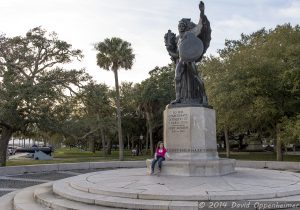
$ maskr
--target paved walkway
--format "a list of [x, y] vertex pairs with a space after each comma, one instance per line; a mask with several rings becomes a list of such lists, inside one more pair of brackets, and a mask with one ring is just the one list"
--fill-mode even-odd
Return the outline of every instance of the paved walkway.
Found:
[[[10, 206], [12, 201], [15, 208], [22, 209], [25, 206], [34, 206], [37, 208], [26, 208], [29, 209], [44, 209], [41, 204], [48, 206], [54, 206], [54, 209], [109, 209], [115, 208], [122, 209], [198, 209], [200, 204], [200, 208], [209, 209], [210, 204], [220, 204], [219, 200], [229, 205], [237, 203], [239, 205], [247, 205], [249, 199], [255, 200], [254, 202], [261, 204], [288, 203], [300, 205], [300, 174], [286, 171], [280, 171], [257, 169], [237, 168], [237, 173], [221, 177], [203, 177], [145, 176], [146, 172], [144, 168], [118, 169], [112, 170], [111, 168], [103, 170], [78, 170], [58, 171], [42, 173], [29, 173], [20, 175], [0, 176], [0, 196], [16, 190], [20, 189], [17, 194], [10, 198], [9, 203], [3, 203]], [[46, 183], [55, 180], [59, 180], [52, 183], [41, 185], [37, 184]], [[32, 185], [39, 185], [32, 188], [21, 189]], [[9, 209], [1, 207], [0, 202], [0, 209]], [[24, 204], [24, 197], [27, 199]], [[37, 197], [34, 201], [33, 196]], [[59, 179], [69, 178], [65, 180]]]
[[0, 197], [6, 194], [16, 190], [23, 189], [23, 188], [48, 182], [62, 179], [87, 173], [98, 171], [102, 170], [100, 169], [96, 170], [82, 170], [60, 171], [47, 172], [39, 173], [29, 173], [20, 175], [0, 176]]
[[[92, 172], [103, 170], [113, 170], [110, 168], [106, 169], [88, 170], [80, 170], [58, 171], [49, 172], [35, 173], [29, 173], [18, 175], [0, 176], [0, 197], [6, 194], [16, 190], [31, 186], [49, 182], [62, 179], [79, 175]], [[290, 170], [289, 171], [297, 172], [299, 173], [300, 171]]]
[[115, 195], [121, 193], [127, 197], [154, 199], [175, 200], [229, 200], [266, 199], [291, 196], [300, 195], [300, 174], [286, 171], [258, 169], [240, 168], [236, 168], [236, 172], [225, 176], [203, 177], [164, 176], [147, 176], [145, 169], [121, 169], [110, 171], [106, 171], [98, 173], [86, 174], [69, 179], [68, 183], [72, 187], [87, 192], [100, 192], [106, 195]]

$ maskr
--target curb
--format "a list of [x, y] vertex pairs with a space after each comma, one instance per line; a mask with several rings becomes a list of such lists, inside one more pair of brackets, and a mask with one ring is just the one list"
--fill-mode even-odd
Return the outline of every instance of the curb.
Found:
[[300, 172], [300, 162], [290, 162], [272, 161], [246, 161], [238, 160], [240, 161], [236, 161], [236, 167], [244, 167], [251, 168], [264, 169], [268, 169], [285, 170], [299, 170]]
[[75, 170], [99, 169], [110, 168], [139, 168], [146, 167], [146, 161], [111, 161], [107, 162], [90, 162], [70, 163], [48, 164], [26, 165], [20, 166], [16, 166], [0, 167], [0, 176], [9, 175], [15, 175], [27, 173], [44, 172], [58, 171]]
[[[47, 164], [16, 166], [0, 167], [0, 176], [9, 175], [14, 175], [27, 173], [44, 172], [58, 171], [75, 170], [99, 169], [112, 168], [141, 168], [146, 167], [146, 161], [110, 161], [106, 162], [91, 162], [69, 163]], [[240, 160], [236, 162], [236, 167], [241, 167], [263, 169], [289, 170], [300, 170], [300, 162], [288, 162], [266, 161], [244, 161]]]

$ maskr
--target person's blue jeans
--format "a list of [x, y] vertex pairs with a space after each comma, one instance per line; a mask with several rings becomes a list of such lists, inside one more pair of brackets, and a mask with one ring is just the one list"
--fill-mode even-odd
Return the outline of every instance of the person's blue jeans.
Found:
[[151, 171], [154, 172], [154, 170], [156, 162], [158, 163], [159, 170], [161, 170], [162, 165], [162, 161], [166, 160], [165, 159], [165, 158], [161, 156], [157, 156], [157, 158], [155, 159], [153, 159], [151, 166]]

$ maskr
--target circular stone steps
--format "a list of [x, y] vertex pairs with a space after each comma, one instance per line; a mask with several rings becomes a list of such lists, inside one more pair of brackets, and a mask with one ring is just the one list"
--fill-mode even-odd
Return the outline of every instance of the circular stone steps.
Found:
[[33, 194], [34, 190], [37, 188], [49, 185], [49, 183], [45, 184], [44, 184], [31, 187], [18, 191], [14, 197], [13, 202], [13, 209], [16, 210], [50, 210], [50, 208], [43, 207], [39, 204], [35, 202]]
[[[9, 194], [0, 198], [0, 210], [45, 210], [49, 209], [58, 210], [103, 210], [126, 209], [185, 210], [194, 210], [199, 209], [200, 204], [205, 204], [205, 208], [200, 209], [208, 209], [208, 202], [216, 200], [222, 200], [225, 202], [237, 201], [241, 204], [246, 201], [257, 202], [271, 201], [280, 202], [300, 202], [300, 174], [291, 172], [259, 169], [243, 169], [237, 168], [237, 173], [225, 176], [215, 177], [188, 177], [166, 176], [147, 176], [144, 168], [138, 169], [122, 169], [107, 171], [103, 171], [86, 174], [28, 188]], [[248, 209], [255, 209], [252, 203]]]
[[14, 191], [14, 192], [9, 193], [0, 197], [0, 209], [3, 210], [12, 210], [13, 208], [13, 201], [14, 197], [17, 192], [18, 191]]
[[67, 181], [61, 180], [53, 184], [53, 192], [63, 197], [73, 201], [77, 201], [89, 204], [112, 207], [120, 209], [120, 208], [131, 209], [163, 210], [184, 209], [188, 208], [189, 209], [198, 209], [198, 201], [173, 201], [153, 200], [149, 200], [128, 198], [113, 196], [109, 196], [90, 193], [74, 189], [70, 185]]
[[[68, 187], [77, 192], [83, 192], [82, 195], [96, 196], [98, 195], [105, 196], [126, 198], [142, 200], [182, 201], [195, 201], [242, 200], [257, 199], [255, 200], [277, 198], [296, 195], [300, 195], [300, 174], [291, 172], [257, 169], [237, 168], [237, 173], [225, 176], [213, 177], [188, 177], [166, 176], [147, 176], [144, 169], [122, 169], [111, 171], [106, 171], [90, 174], [86, 174], [60, 181], [58, 182], [68, 182]], [[57, 188], [57, 192], [62, 193], [66, 196], [72, 196], [67, 192], [60, 192]], [[54, 185], [54, 191], [56, 191], [55, 186], [59, 188], [59, 184]], [[93, 203], [93, 197], [89, 201], [85, 201]]]
[[52, 185], [50, 186], [40, 187], [35, 189], [33, 194], [35, 199], [37, 203], [42, 204], [40, 205], [45, 206], [54, 210], [104, 210], [117, 210], [114, 208], [104, 207], [86, 204], [84, 203], [71, 201], [54, 194], [53, 193], [52, 189]]

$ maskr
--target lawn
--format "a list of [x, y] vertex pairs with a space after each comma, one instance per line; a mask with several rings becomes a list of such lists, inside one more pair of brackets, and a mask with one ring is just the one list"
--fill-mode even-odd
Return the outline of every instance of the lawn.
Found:
[[[240, 160], [245, 160], [262, 161], [276, 161], [276, 154], [271, 152], [232, 152], [230, 156], [230, 158]], [[283, 161], [299, 162], [300, 160], [300, 155], [283, 155]], [[221, 152], [223, 153], [219, 153], [219, 156], [223, 158], [227, 158], [226, 157], [225, 153]]]
[[[53, 153], [54, 160], [45, 161], [33, 160], [11, 160], [7, 162], [7, 166], [28, 165], [41, 164], [64, 163], [88, 162], [109, 161], [117, 161], [119, 155], [117, 150], [113, 150], [111, 155], [105, 156], [100, 150], [94, 153], [87, 151], [83, 151], [79, 149], [75, 148], [69, 149], [71, 148], [64, 148], [58, 149]], [[252, 152], [254, 153], [246, 152], [232, 152], [230, 158], [241, 160], [267, 161], [276, 161], [276, 154], [269, 152]], [[152, 157], [149, 155], [132, 156], [131, 151], [129, 150], [124, 150], [124, 156], [126, 161], [141, 160], [145, 160]], [[300, 162], [300, 155], [284, 155], [284, 161]], [[219, 153], [220, 158], [225, 158], [226, 156], [224, 152]]]
[[[57, 149], [53, 154], [54, 159], [45, 161], [39, 160], [10, 160], [7, 162], [7, 166], [27, 165], [42, 164], [64, 163], [88, 162], [109, 161], [114, 161], [118, 160], [119, 156], [118, 151], [113, 150], [111, 155], [104, 156], [103, 152], [99, 151], [96, 151], [96, 153], [94, 153], [87, 151], [83, 151], [79, 149], [75, 148], [69, 149], [71, 148], [64, 148], [60, 149]], [[150, 157], [150, 155], [146, 155], [134, 156], [133, 157], [130, 150], [125, 150], [124, 153], [124, 157], [126, 161], [141, 160], [145, 160]]]

